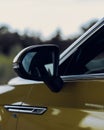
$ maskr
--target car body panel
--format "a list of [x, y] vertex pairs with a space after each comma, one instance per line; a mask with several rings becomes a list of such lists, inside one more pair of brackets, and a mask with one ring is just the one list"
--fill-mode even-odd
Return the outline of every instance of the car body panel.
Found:
[[23, 100], [24, 104], [28, 104], [25, 106], [30, 106], [47, 107], [47, 110], [41, 115], [19, 113], [18, 128], [18, 130], [29, 129], [34, 129], [41, 130], [48, 129], [53, 130], [51, 129], [70, 130], [84, 129], [93, 130], [103, 130], [104, 126], [104, 93], [103, 95], [104, 89], [104, 81], [101, 77], [94, 79], [95, 78], [87, 79], [82, 79], [80, 78], [76, 80], [74, 79], [80, 76], [73, 76], [71, 77], [63, 77], [65, 84], [62, 91], [58, 93], [54, 93], [49, 90], [45, 84], [40, 83], [28, 85], [31, 87], [31, 91], [29, 93], [28, 97]]
[[46, 114], [40, 116], [28, 115], [23, 115], [25, 114], [20, 115], [18, 128], [19, 130], [28, 129], [33, 129], [42, 130], [46, 129], [55, 130], [59, 129], [62, 130], [83, 130], [81, 129], [86, 130], [84, 129], [91, 130], [103, 130], [104, 126], [104, 123], [103, 112], [87, 111], [79, 109], [66, 108], [50, 107], [49, 106], [47, 113], [44, 113]]
[[13, 113], [9, 113], [9, 112], [5, 110], [4, 106], [0, 106], [0, 130], [16, 130], [17, 123], [18, 119], [17, 115], [16, 115]]
[[13, 86], [7, 85], [3, 85], [5, 86], [0, 86], [0, 105], [11, 104], [15, 104], [19, 102], [20, 103], [23, 101], [21, 100], [25, 100], [24, 99], [27, 95], [29, 90], [29, 86], [19, 85]]
[[17, 125], [18, 118], [18, 114], [9, 112], [4, 108], [6, 104], [12, 105], [16, 104], [14, 105], [22, 105], [22, 101], [26, 98], [29, 91], [30, 86], [29, 88], [29, 86], [27, 87], [23, 85], [22, 86], [20, 85], [15, 86], [7, 85], [4, 85], [0, 86], [0, 130], [15, 130]]

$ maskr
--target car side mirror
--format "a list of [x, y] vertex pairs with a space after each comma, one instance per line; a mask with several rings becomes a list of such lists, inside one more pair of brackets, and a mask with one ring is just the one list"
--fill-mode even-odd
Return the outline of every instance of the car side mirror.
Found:
[[24, 49], [14, 58], [13, 63], [13, 67], [15, 71], [18, 75], [19, 76], [26, 79], [41, 81], [45, 81], [43, 82], [54, 92], [58, 92], [62, 89], [63, 85], [63, 81], [62, 80], [58, 74], [59, 56], [59, 48], [55, 45], [32, 45], [34, 46], [30, 46]]

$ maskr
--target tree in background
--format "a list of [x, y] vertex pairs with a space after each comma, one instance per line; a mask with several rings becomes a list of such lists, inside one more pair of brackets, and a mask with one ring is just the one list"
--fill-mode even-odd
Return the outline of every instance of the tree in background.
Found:
[[4, 26], [1, 26], [0, 29], [0, 52], [6, 55], [9, 55], [11, 51], [14, 47], [14, 46], [19, 45], [23, 48], [27, 47], [27, 46], [39, 44], [57, 44], [59, 46], [60, 50], [61, 53], [64, 49], [65, 49], [72, 43], [81, 35], [85, 32], [93, 25], [97, 22], [97, 19], [94, 19], [89, 22], [86, 22], [88, 23], [81, 26], [81, 31], [82, 33], [78, 35], [76, 37], [76, 35], [65, 40], [62, 39], [61, 35], [61, 31], [59, 28], [56, 32], [56, 35], [49, 40], [43, 41], [41, 39], [38, 35], [38, 37], [34, 35], [30, 36], [27, 34], [26, 33], [22, 35], [19, 35], [18, 32], [10, 32], [8, 27]]

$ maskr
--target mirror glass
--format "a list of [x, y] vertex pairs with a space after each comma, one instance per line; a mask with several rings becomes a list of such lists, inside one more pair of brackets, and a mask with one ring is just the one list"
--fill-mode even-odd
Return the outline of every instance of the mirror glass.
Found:
[[26, 72], [29, 73], [29, 70], [32, 59], [35, 55], [37, 53], [33, 52], [29, 52], [24, 58], [22, 62], [22, 64]]
[[24, 69], [29, 75], [33, 76], [33, 78], [37, 79], [35, 78], [40, 79], [45, 78], [45, 76], [53, 76], [54, 74], [54, 65], [55, 61], [54, 63], [55, 57], [55, 53], [51, 50], [45, 51], [45, 49], [40, 50], [42, 49], [35, 51], [31, 52], [33, 51], [26, 53], [26, 54], [23, 59], [22, 61], [22, 65]]

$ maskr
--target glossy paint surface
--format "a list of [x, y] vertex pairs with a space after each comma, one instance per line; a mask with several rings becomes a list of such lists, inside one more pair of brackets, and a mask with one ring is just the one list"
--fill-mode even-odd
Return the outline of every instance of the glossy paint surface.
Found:
[[23, 100], [24, 104], [27, 104], [27, 106], [39, 106], [47, 107], [47, 111], [42, 115], [29, 114], [25, 114], [19, 113], [18, 116], [18, 130], [24, 130], [22, 129], [29, 130], [27, 129], [48, 130], [46, 129], [55, 130], [59, 129], [62, 130], [76, 130], [80, 129], [80, 130], [84, 129], [91, 130], [103, 130], [104, 128], [104, 93], [103, 95], [104, 89], [104, 80], [100, 79], [96, 80], [83, 80], [71, 81], [65, 82], [65, 84], [63, 90], [59, 93], [54, 93], [49, 90], [44, 84], [40, 83], [35, 85], [36, 84], [29, 85], [25, 87], [31, 91], [28, 91], [28, 97]]
[[[94, 80], [92, 79], [76, 80], [72, 81], [67, 79], [64, 83], [64, 87], [62, 91], [58, 93], [54, 93], [49, 90], [47, 86], [43, 83], [37, 82], [37, 84], [20, 85], [10, 86], [1, 86], [0, 89], [2, 90], [0, 94], [0, 101], [1, 105], [0, 110], [0, 124], [1, 130], [9, 130], [14, 129], [21, 130], [25, 129], [26, 130], [30, 129], [45, 130], [49, 129], [52, 130], [58, 130], [56, 129], [65, 130], [75, 130], [80, 129], [80, 130], [84, 129], [91, 130], [103, 130], [104, 128], [104, 80], [102, 79], [98, 79]], [[21, 106], [30, 106], [47, 107], [47, 110], [41, 115], [23, 113], [15, 112], [9, 112], [4, 108], [5, 104]]]
[[18, 113], [12, 113], [7, 111], [4, 107], [6, 104], [12, 105], [15, 104], [22, 105], [22, 101], [24, 100], [28, 93], [28, 89], [29, 91], [28, 87], [24, 86], [23, 84], [23, 86], [19, 85], [21, 86], [17, 85], [18, 86], [2, 85], [4, 86], [0, 86], [0, 130], [16, 130], [18, 118]]

